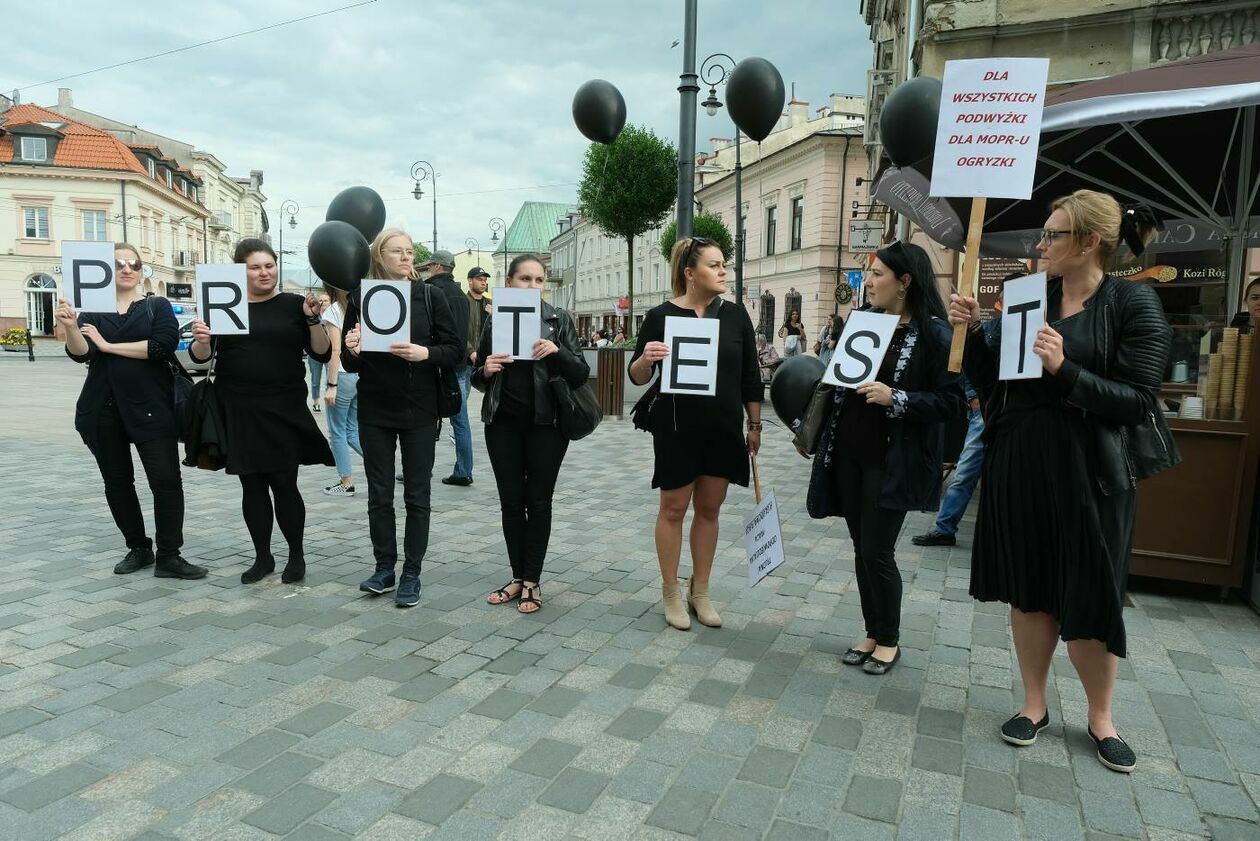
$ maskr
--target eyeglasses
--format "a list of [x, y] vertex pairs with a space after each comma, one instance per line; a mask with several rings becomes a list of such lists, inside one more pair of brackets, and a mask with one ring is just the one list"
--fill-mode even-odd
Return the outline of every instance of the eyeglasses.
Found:
[[393, 248], [384, 250], [385, 254], [396, 257], [400, 257], [404, 256], [409, 257], [414, 257], [414, 251], [410, 249]]
[[142, 263], [139, 259], [135, 260], [115, 260], [116, 270], [122, 271], [125, 268], [132, 271], [139, 271], [142, 267]]
[[1053, 243], [1056, 237], [1068, 235], [1071, 235], [1072, 231], [1068, 230], [1063, 230], [1043, 229], [1040, 233], [1038, 242], [1046, 242]]

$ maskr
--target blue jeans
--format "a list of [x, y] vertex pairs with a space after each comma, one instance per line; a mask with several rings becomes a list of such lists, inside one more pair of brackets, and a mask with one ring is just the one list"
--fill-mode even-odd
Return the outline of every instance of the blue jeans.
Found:
[[330, 444], [339, 476], [346, 477], [352, 474], [350, 452], [351, 448], [362, 457], [363, 453], [359, 437], [357, 389], [358, 375], [343, 370], [338, 373], [335, 404], [327, 412]]
[[323, 363], [308, 355], [307, 358], [307, 363], [310, 374], [310, 393], [312, 402], [319, 400], [322, 396], [324, 384], [323, 379], [324, 363]]
[[980, 410], [968, 410], [968, 429], [963, 447], [949, 485], [944, 493], [934, 528], [938, 533], [952, 535], [956, 533], [960, 521], [967, 508], [981, 474], [984, 457], [984, 443], [982, 439], [984, 424]]
[[452, 475], [459, 478], [471, 478], [473, 466], [473, 449], [470, 422], [468, 412], [468, 399], [470, 391], [470, 367], [455, 371], [462, 397], [461, 408], [451, 419], [452, 433], [455, 439], [456, 457]]

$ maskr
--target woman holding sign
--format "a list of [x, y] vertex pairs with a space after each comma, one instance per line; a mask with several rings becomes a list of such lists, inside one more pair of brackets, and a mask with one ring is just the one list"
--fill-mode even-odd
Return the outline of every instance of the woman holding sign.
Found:
[[[1123, 600], [1133, 533], [1136, 481], [1174, 464], [1177, 457], [1155, 396], [1168, 360], [1172, 333], [1156, 293], [1149, 286], [1106, 275], [1104, 267], [1123, 239], [1139, 255], [1154, 228], [1148, 216], [1123, 209], [1109, 194], [1082, 190], [1055, 201], [1038, 245], [1049, 280], [1045, 293], [1044, 326], [1029, 339], [1043, 369], [1040, 378], [1000, 380], [1001, 329], [985, 340], [976, 299], [954, 295], [949, 320], [969, 327], [964, 361], [968, 378], [984, 397], [987, 446], [972, 557], [971, 595], [982, 601], [1003, 601], [1011, 606], [1011, 626], [1024, 689], [1023, 707], [1000, 728], [1003, 740], [1018, 746], [1031, 745], [1050, 721], [1045, 688], [1056, 644], [1063, 639], [1088, 699], [1088, 732], [1095, 743], [1099, 760], [1112, 771], [1131, 772], [1137, 757], [1116, 731], [1111, 708], [1119, 658], [1126, 654]], [[1004, 325], [1008, 330], [1020, 328], [1019, 306], [1006, 286]]]
[[107, 505], [130, 551], [113, 569], [116, 574], [130, 574], [155, 563], [154, 545], [148, 536], [135, 487], [131, 446], [138, 452], [153, 496], [156, 545], [155, 576], [194, 579], [206, 576], [207, 568], [187, 563], [179, 554], [183, 539], [184, 501], [177, 444], [178, 432], [172, 404], [172, 373], [169, 363], [178, 341], [178, 326], [169, 301], [161, 297], [146, 298], [140, 285], [142, 264], [136, 247], [121, 242], [114, 247], [116, 313], [76, 313], [68, 300], [60, 299], [55, 315], [65, 334], [65, 350], [71, 359], [90, 366], [76, 408], [75, 428], [96, 459], [104, 483]]
[[[476, 358], [484, 362], [472, 373], [472, 385], [485, 393], [482, 408], [486, 444], [498, 488], [504, 536], [514, 579], [489, 595], [487, 601], [498, 606], [519, 599], [517, 611], [531, 614], [541, 608], [539, 583], [551, 531], [552, 498], [561, 465], [569, 443], [558, 427], [551, 380], [560, 376], [575, 390], [589, 378], [589, 368], [577, 345], [576, 330], [567, 312], [542, 302], [540, 338], [532, 345], [532, 360], [513, 359], [511, 354], [493, 353], [493, 320], [483, 329]], [[546, 272], [539, 256], [527, 253], [512, 259], [505, 282], [508, 289], [543, 290]]]
[[254, 545], [255, 561], [241, 576], [242, 583], [255, 583], [275, 571], [271, 548], [273, 518], [289, 546], [282, 582], [299, 582], [305, 577], [304, 540], [305, 505], [297, 484], [299, 465], [309, 464], [335, 465], [328, 444], [306, 404], [308, 390], [303, 352], [322, 363], [330, 358], [330, 342], [321, 321], [316, 296], [281, 292], [275, 254], [270, 245], [261, 239], [245, 238], [236, 245], [234, 263], [245, 265], [249, 334], [213, 336], [205, 321], [193, 321], [190, 355], [198, 363], [214, 356], [215, 388], [222, 406], [227, 442], [227, 473], [238, 476], [242, 487], [242, 514]]
[[[855, 337], [851, 351], [848, 333], [842, 334], [832, 362], [838, 369], [851, 359], [875, 370], [873, 378], [852, 388], [838, 384], [819, 441], [811, 475], [807, 504], [811, 517], [844, 516], [854, 546], [855, 570], [865, 627], [865, 638], [842, 655], [841, 661], [876, 676], [886, 674], [902, 656], [899, 641], [902, 582], [895, 558], [895, 544], [908, 511], [936, 511], [940, 496], [944, 421], [962, 417], [966, 406], [958, 375], [947, 371], [951, 336], [929, 256], [917, 245], [895, 242], [879, 250], [865, 278], [869, 309], [898, 317], [880, 362], [861, 356], [870, 345]], [[850, 331], [861, 321], [861, 310], [849, 317]]]
[[[372, 333], [374, 308], [368, 310], [369, 319], [360, 319], [364, 295], [354, 295], [344, 321], [344, 349], [340, 358], [345, 371], [358, 374], [359, 434], [368, 489], [369, 527], [375, 561], [375, 572], [360, 585], [360, 590], [377, 596], [396, 589], [395, 602], [398, 607], [411, 607], [419, 603], [421, 563], [426, 552], [429, 537], [431, 480], [439, 415], [439, 367], [454, 368], [464, 356], [466, 337], [457, 335], [454, 317], [444, 295], [416, 279], [412, 239], [405, 231], [394, 228], [382, 230], [371, 245], [371, 278], [392, 281], [407, 281], [409, 330], [405, 341], [393, 341], [385, 351], [364, 350], [363, 320], [367, 321], [369, 340], [381, 335]], [[394, 505], [396, 447], [401, 453], [406, 519], [404, 542], [404, 561], [400, 580], [395, 578], [398, 553]], [[366, 295], [369, 306], [392, 293]]]
[[[664, 610], [667, 624], [682, 631], [690, 628], [689, 607], [704, 626], [719, 627], [722, 622], [709, 597], [709, 579], [717, 543], [719, 513], [731, 481], [746, 488], [749, 482], [749, 454], [756, 456], [760, 443], [762, 390], [754, 328], [745, 308], [724, 302], [721, 297], [727, 290], [726, 258], [716, 242], [700, 237], [680, 238], [671, 252], [671, 284], [674, 298], [650, 310], [645, 317], [629, 369], [631, 381], [642, 386], [673, 353], [665, 342], [667, 318], [712, 320], [717, 322], [716, 366], [711, 370], [688, 358], [688, 378], [713, 377], [714, 396], [664, 392], [659, 378], [634, 408], [635, 426], [652, 432], [655, 458], [652, 488], [660, 488], [660, 503], [654, 532], [661, 574]], [[677, 577], [681, 553], [683, 523], [689, 507], [694, 513], [689, 539], [693, 566], [685, 602]], [[740, 429], [745, 411], [748, 418], [746, 438]]]

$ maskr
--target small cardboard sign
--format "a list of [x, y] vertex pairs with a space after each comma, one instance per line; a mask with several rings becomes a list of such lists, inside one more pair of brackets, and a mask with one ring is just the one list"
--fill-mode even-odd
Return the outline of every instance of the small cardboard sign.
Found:
[[213, 335], [223, 336], [234, 335], [245, 335], [249, 333], [249, 308], [246, 291], [247, 279], [246, 266], [242, 264], [198, 264], [195, 268], [199, 309], [203, 320]]
[[506, 354], [517, 360], [532, 360], [534, 347], [541, 335], [541, 289], [506, 288], [496, 289], [492, 318], [492, 342], [491, 353], [496, 354]]
[[117, 313], [117, 303], [114, 244], [106, 242], [65, 241], [62, 245], [62, 276], [70, 305], [78, 312]]
[[756, 507], [745, 524], [744, 541], [748, 562], [749, 586], [754, 586], [785, 561], [778, 509], [773, 490], [770, 490]]
[[676, 316], [665, 316], [664, 342], [669, 349], [669, 355], [662, 360], [661, 392], [699, 396], [716, 396], [717, 372], [717, 356], [720, 322], [715, 318], [696, 318]]
[[1036, 165], [1049, 64], [1047, 58], [986, 58], [946, 61], [944, 70], [930, 192], [932, 197], [982, 197], [1030, 199]]
[[1033, 352], [1033, 346], [1037, 333], [1045, 323], [1047, 275], [1044, 272], [1008, 281], [1003, 288], [1003, 310], [1001, 326], [1001, 349], [999, 375], [1000, 380], [1033, 379], [1041, 376], [1043, 368], [1042, 359]]
[[842, 332], [830, 363], [824, 371], [823, 383], [851, 388], [873, 381], [877, 375], [900, 319], [898, 315], [859, 310], [851, 312]]
[[360, 319], [361, 350], [368, 352], [389, 352], [391, 343], [409, 343], [411, 339], [410, 299], [413, 282], [405, 280], [363, 280], [361, 284]]

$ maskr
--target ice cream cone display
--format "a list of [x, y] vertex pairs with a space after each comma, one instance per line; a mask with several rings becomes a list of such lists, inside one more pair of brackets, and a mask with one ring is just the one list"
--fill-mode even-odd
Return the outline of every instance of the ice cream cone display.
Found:
[[1253, 335], [1249, 333], [1240, 336], [1238, 345], [1237, 368], [1238, 373], [1235, 380], [1233, 399], [1234, 416], [1235, 420], [1242, 420], [1247, 396], [1248, 374], [1251, 370], [1252, 361]]

